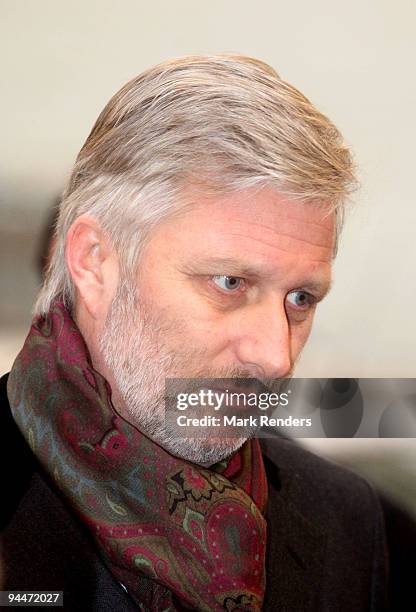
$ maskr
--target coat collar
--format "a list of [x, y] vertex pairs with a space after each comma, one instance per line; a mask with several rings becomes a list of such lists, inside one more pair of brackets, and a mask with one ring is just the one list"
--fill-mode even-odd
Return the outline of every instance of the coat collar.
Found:
[[269, 496], [266, 516], [268, 525], [267, 576], [266, 592], [264, 610], [307, 610], [311, 612], [319, 609], [319, 596], [326, 545], [326, 535], [318, 524], [305, 517], [299, 510], [296, 503], [296, 498], [299, 494], [298, 474], [283, 468], [279, 464], [279, 436], [261, 440], [265, 466], [269, 485]]

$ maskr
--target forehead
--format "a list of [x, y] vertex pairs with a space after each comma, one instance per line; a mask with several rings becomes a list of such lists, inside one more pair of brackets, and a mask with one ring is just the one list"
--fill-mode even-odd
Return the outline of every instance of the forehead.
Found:
[[165, 228], [170, 235], [176, 234], [176, 240], [190, 239], [192, 243], [189, 247], [196, 250], [213, 247], [217, 248], [220, 241], [226, 250], [228, 245], [241, 251], [243, 241], [245, 247], [256, 250], [256, 246], [263, 249], [294, 250], [300, 256], [313, 256], [318, 260], [331, 260], [333, 251], [335, 234], [335, 214], [331, 212], [327, 203], [316, 204], [299, 200], [291, 200], [270, 188], [250, 189], [219, 197], [208, 196], [195, 192], [187, 195], [190, 202], [174, 219], [170, 219]]
[[170, 270], [173, 266], [197, 274], [233, 274], [239, 276], [249, 275], [263, 279], [267, 278], [283, 287], [303, 283], [329, 285], [334, 242], [334, 214], [329, 212], [328, 206], [289, 200], [271, 188], [264, 188], [260, 190], [244, 190], [226, 196], [208, 197], [195, 192], [186, 198], [186, 204], [171, 217], [160, 223], [153, 231], [146, 248], [146, 269]]

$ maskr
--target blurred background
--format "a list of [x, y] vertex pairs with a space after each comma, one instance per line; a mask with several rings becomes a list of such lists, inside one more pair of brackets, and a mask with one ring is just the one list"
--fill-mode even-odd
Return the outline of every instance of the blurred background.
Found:
[[[362, 184], [344, 229], [335, 268], [333, 290], [317, 312], [314, 330], [296, 373], [304, 377], [415, 377], [416, 320], [414, 308], [416, 288], [414, 232], [416, 225], [416, 207], [414, 201], [414, 160], [416, 88], [414, 75], [416, 4], [411, 0], [375, 0], [335, 3], [329, 0], [283, 2], [279, 1], [200, 1], [76, 0], [0, 0], [0, 55], [2, 59], [2, 90], [0, 108], [3, 119], [0, 176], [0, 258], [1, 282], [0, 323], [0, 374], [8, 371], [27, 333], [32, 304], [40, 282], [38, 262], [41, 235], [78, 152], [105, 103], [129, 79], [157, 62], [180, 55], [231, 52], [255, 56], [271, 64], [283, 78], [297, 87], [340, 128], [354, 152]], [[314, 450], [359, 470], [398, 499], [416, 515], [416, 440], [356, 440], [305, 440]]]

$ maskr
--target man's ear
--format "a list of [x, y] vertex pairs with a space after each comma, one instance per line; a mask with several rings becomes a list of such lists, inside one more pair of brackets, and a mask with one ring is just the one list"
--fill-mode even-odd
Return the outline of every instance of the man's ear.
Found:
[[93, 319], [100, 319], [106, 316], [107, 310], [114, 296], [118, 283], [118, 259], [113, 246], [107, 234], [96, 219], [87, 215], [82, 215], [74, 221], [68, 232], [66, 243], [66, 260], [68, 268], [80, 299]]

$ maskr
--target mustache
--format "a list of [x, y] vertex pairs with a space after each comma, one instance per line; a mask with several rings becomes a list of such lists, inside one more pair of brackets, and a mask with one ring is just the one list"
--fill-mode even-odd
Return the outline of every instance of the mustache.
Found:
[[230, 380], [232, 386], [239, 389], [243, 392], [246, 389], [254, 390], [260, 392], [281, 392], [292, 378], [293, 374], [293, 367], [290, 371], [284, 378], [273, 378], [260, 376], [251, 369], [247, 368], [229, 366], [224, 368], [212, 370], [208, 369], [201, 370], [194, 372], [192, 378], [213, 381], [218, 380], [225, 381]]

